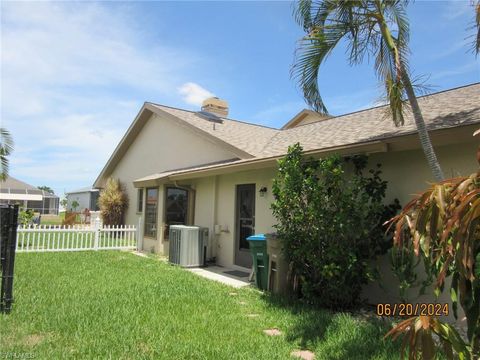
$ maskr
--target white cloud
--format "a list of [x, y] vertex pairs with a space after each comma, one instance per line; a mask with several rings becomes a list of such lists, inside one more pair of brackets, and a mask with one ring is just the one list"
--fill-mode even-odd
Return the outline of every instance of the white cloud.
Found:
[[178, 90], [179, 94], [183, 96], [183, 101], [191, 105], [201, 106], [203, 101], [208, 98], [215, 96], [215, 95], [206, 89], [199, 85], [193, 82], [188, 82], [179, 87]]
[[169, 93], [176, 87], [174, 74], [189, 64], [194, 57], [183, 51], [158, 45], [141, 48], [140, 37], [133, 30], [132, 20], [124, 14], [125, 9], [121, 7], [107, 9], [99, 4], [89, 3], [74, 4], [70, 3], [9, 3], [2, 6], [3, 13], [2, 36], [2, 85], [4, 89], [2, 102], [7, 107], [4, 111], [27, 115], [44, 111], [50, 107], [57, 94], [76, 86], [99, 88], [107, 88], [113, 84], [152, 91], [160, 95]]
[[180, 84], [187, 80], [192, 70], [203, 58], [186, 50], [163, 45], [160, 39], [148, 40], [148, 32], [139, 22], [132, 9], [133, 3], [11, 2], [2, 2], [1, 67], [1, 124], [9, 129], [15, 139], [15, 150], [11, 158], [11, 174], [35, 185], [49, 185], [59, 192], [67, 189], [91, 185], [145, 100], [176, 102], [178, 98], [176, 90]]
[[470, 50], [471, 50], [471, 48], [472, 40], [468, 38], [460, 40], [449, 46], [444, 48], [442, 51], [436, 52], [431, 55], [431, 59], [434, 60], [438, 60], [449, 56], [459, 51], [463, 51], [464, 53]]
[[445, 10], [442, 15], [445, 19], [449, 21], [453, 20], [470, 13], [473, 15], [474, 11], [472, 1], [468, 0], [451, 0], [447, 2]]
[[[439, 81], [438, 80], [451, 77], [456, 77], [470, 72], [474, 73], [476, 69], [477, 71], [477, 75], [480, 73], [480, 67], [478, 63], [474, 62], [470, 62], [458, 67], [451, 69], [446, 70], [438, 71], [433, 74], [430, 79]], [[476, 78], [471, 80], [478, 81], [478, 75]]]

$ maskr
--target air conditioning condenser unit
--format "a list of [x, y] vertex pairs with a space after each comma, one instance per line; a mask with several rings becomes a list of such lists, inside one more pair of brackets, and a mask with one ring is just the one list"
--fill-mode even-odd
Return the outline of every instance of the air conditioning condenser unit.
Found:
[[208, 242], [208, 228], [196, 226], [174, 225], [169, 226], [169, 262], [184, 267], [196, 267], [203, 266], [205, 262], [206, 250]]

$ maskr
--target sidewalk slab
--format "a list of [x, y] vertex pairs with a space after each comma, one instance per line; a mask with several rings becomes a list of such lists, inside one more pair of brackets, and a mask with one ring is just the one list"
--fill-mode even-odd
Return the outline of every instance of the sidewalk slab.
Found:
[[186, 270], [203, 277], [212, 280], [217, 281], [235, 288], [239, 288], [249, 286], [248, 277], [247, 279], [232, 277], [234, 276], [228, 276], [222, 273], [233, 269], [228, 269], [214, 266], [216, 267], [198, 268], [187, 268]]

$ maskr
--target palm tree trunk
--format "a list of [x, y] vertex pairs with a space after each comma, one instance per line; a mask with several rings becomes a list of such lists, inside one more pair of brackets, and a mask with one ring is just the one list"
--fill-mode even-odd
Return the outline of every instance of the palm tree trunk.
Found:
[[437, 182], [444, 180], [444, 175], [437, 158], [430, 139], [423, 116], [416, 97], [408, 74], [402, 63], [401, 66], [401, 77], [413, 114], [421, 145], [429, 166]]
[[401, 58], [397, 45], [395, 42], [389, 29], [383, 13], [384, 9], [381, 1], [377, 1], [377, 6], [378, 12], [377, 19], [384, 39], [393, 55], [397, 69], [397, 74], [400, 73], [400, 78], [406, 92], [410, 105], [412, 109], [415, 122], [420, 140], [421, 145], [427, 160], [429, 166], [437, 182], [443, 180], [444, 176], [434, 150], [426, 127], [425, 122], [412, 86], [410, 78]]

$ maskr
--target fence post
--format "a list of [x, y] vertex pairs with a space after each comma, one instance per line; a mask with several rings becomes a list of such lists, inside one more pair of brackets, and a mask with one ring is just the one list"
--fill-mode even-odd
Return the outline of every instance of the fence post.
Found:
[[100, 226], [101, 222], [99, 217], [97, 216], [94, 222], [94, 232], [95, 236], [94, 243], [94, 250], [96, 250], [97, 251], [99, 247]]
[[[137, 251], [141, 251], [142, 250], [141, 237], [142, 219], [141, 215], [138, 220], [136, 235], [136, 243]], [[142, 238], [142, 242], [143, 244], [143, 240]]]

